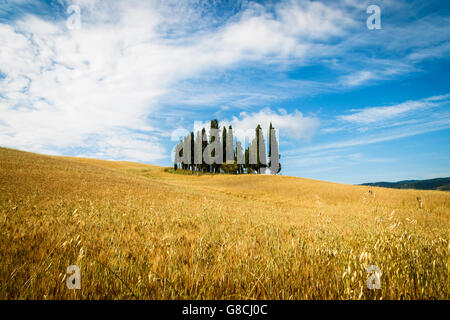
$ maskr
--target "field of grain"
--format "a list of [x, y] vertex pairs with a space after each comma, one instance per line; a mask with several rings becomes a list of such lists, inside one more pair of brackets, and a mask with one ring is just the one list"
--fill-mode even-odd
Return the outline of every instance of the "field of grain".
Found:
[[[345, 185], [284, 176], [242, 175], [211, 175], [197, 176], [170, 174], [160, 167], [135, 163], [46, 156], [0, 148], [0, 299], [369, 299], [449, 299], [448, 269], [450, 192], [437, 191], [399, 190]], [[66, 286], [66, 267], [77, 264], [81, 270], [81, 290], [69, 290]], [[375, 265], [381, 270], [380, 289], [368, 290], [368, 265]]]

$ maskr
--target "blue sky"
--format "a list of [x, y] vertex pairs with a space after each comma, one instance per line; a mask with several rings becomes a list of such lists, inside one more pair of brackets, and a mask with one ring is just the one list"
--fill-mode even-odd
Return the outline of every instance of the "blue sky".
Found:
[[[170, 166], [172, 150], [180, 134], [214, 118], [241, 130], [253, 129], [258, 122], [265, 128], [271, 120], [279, 131], [282, 174], [346, 183], [419, 179], [450, 176], [450, 149], [447, 145], [450, 137], [450, 4], [442, 1], [356, 1], [182, 1], [68, 1], [0, 0], [0, 145], [41, 153], [136, 161]], [[366, 25], [368, 5], [378, 5], [381, 11], [381, 29], [369, 30]], [[72, 4], [80, 8], [79, 25], [74, 25], [74, 11], [67, 11]]]

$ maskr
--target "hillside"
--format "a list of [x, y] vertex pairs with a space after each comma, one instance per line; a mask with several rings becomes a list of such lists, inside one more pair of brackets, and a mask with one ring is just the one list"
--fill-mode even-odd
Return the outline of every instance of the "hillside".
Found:
[[439, 178], [423, 180], [407, 180], [395, 182], [385, 182], [365, 183], [360, 185], [371, 186], [375, 186], [388, 188], [405, 189], [412, 189], [431, 190], [435, 190], [450, 191], [450, 176], [445, 178]]
[[[0, 299], [303, 299], [448, 299], [448, 242], [450, 193], [438, 191], [400, 190], [338, 184], [285, 176], [251, 175], [213, 175], [195, 176], [171, 174], [160, 167], [137, 163], [50, 156], [0, 148], [0, 254], [2, 261], [0, 268]], [[75, 264], [81, 268], [82, 290], [67, 290], [65, 282], [66, 267]], [[377, 265], [382, 271], [381, 290], [367, 290], [367, 265]]]

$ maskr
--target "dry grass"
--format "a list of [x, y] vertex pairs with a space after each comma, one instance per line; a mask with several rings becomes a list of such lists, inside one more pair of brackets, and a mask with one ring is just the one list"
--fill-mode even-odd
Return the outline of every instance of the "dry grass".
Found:
[[[9, 149], [0, 149], [0, 299], [258, 299], [449, 299], [448, 261], [450, 193], [435, 191], [397, 190], [344, 185], [282, 176], [231, 175], [201, 176], [176, 175], [164, 172], [163, 168], [134, 163], [43, 156]], [[80, 265], [82, 278], [81, 290], [70, 290], [65, 287], [66, 267], [73, 264]], [[368, 290], [366, 286], [366, 265], [377, 265], [382, 271], [380, 290]]]

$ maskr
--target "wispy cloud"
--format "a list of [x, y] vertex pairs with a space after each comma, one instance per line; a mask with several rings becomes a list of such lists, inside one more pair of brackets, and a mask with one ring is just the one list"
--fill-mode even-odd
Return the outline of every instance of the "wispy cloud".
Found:
[[339, 116], [340, 120], [361, 124], [369, 124], [403, 116], [413, 111], [423, 111], [426, 109], [439, 106], [446, 106], [450, 104], [450, 94], [447, 95], [435, 96], [415, 101], [408, 101], [398, 104], [390, 106], [386, 106], [366, 108], [348, 115]]
[[344, 75], [341, 79], [341, 83], [345, 86], [351, 86], [351, 87], [360, 85], [369, 81], [369, 80], [373, 80], [378, 78], [374, 72], [370, 71], [361, 71], [345, 76]]
[[294, 155], [300, 153], [315, 152], [325, 150], [340, 149], [383, 142], [417, 135], [429, 132], [442, 130], [450, 128], [450, 117], [448, 115], [442, 119], [426, 123], [413, 126], [405, 127], [398, 129], [393, 129], [386, 132], [373, 134], [368, 134], [364, 136], [330, 143], [316, 145], [314, 146], [301, 148], [287, 152], [288, 155]]

